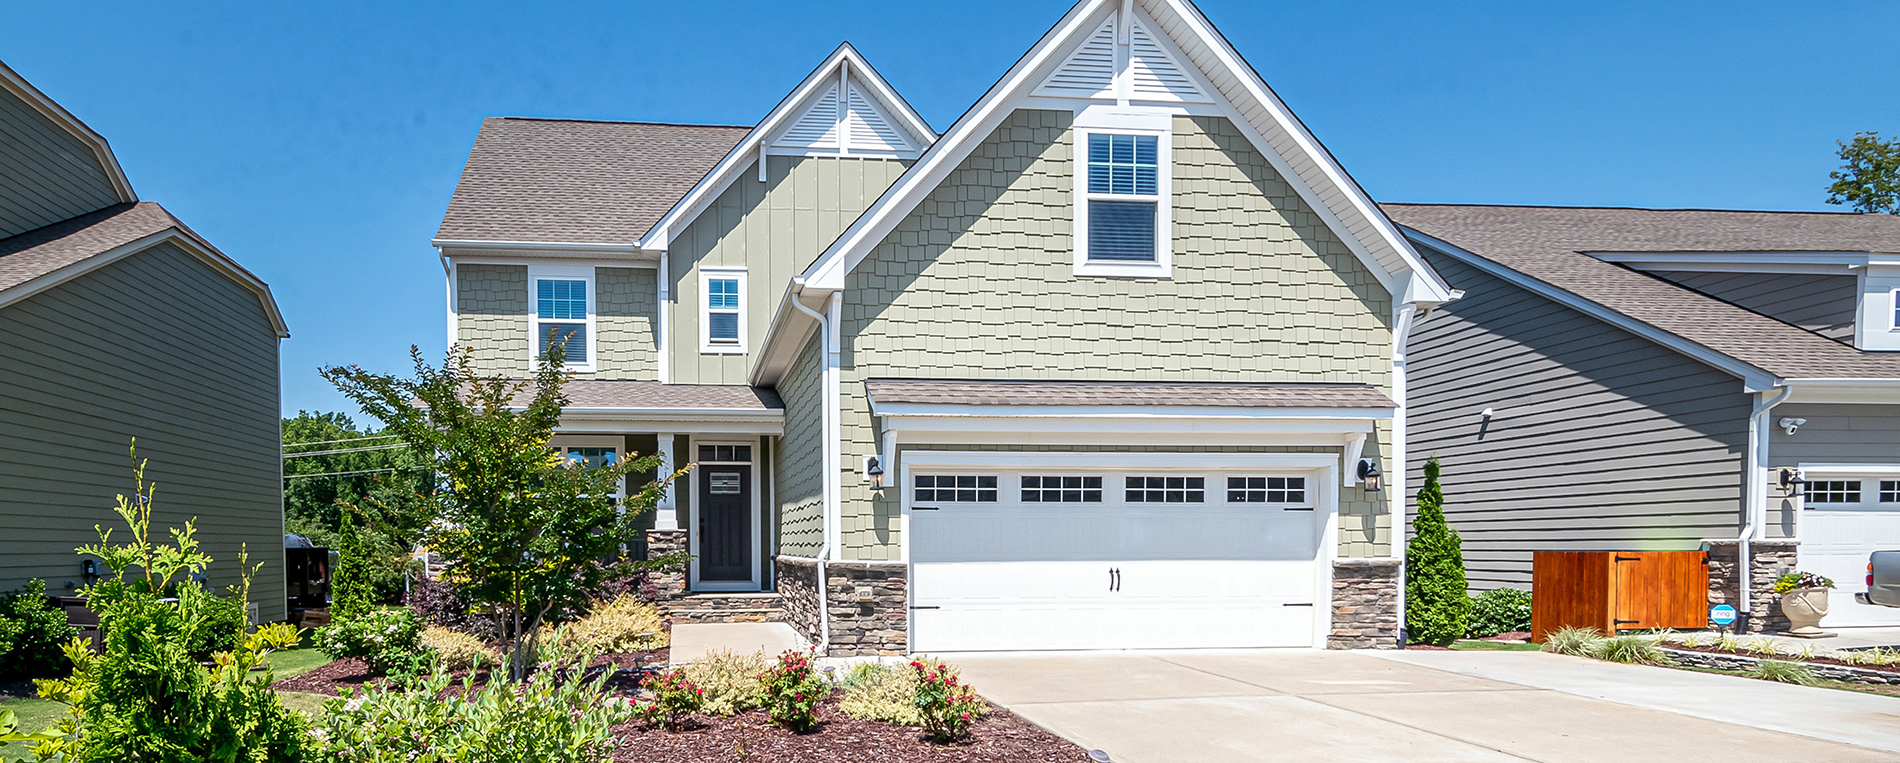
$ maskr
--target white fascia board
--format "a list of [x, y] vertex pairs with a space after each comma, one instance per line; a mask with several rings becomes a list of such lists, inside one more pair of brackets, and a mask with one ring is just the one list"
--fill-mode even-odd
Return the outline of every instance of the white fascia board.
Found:
[[1792, 391], [1786, 402], [1797, 403], [1861, 404], [1890, 405], [1900, 404], [1900, 379], [1799, 378], [1781, 380]]
[[121, 203], [130, 203], [139, 201], [106, 139], [38, 89], [0, 60], [0, 84], [52, 121], [89, 146], [93, 151], [96, 159], [105, 170]]
[[1870, 252], [1803, 252], [1737, 251], [1733, 252], [1583, 252], [1602, 261], [1623, 264], [1639, 270], [1677, 270], [1721, 272], [1852, 275], [1855, 269], [1872, 264], [1884, 264], [1894, 258], [1880, 256]]
[[1252, 452], [1216, 453], [1106, 452], [1073, 453], [1030, 451], [961, 451], [905, 450], [900, 457], [905, 465], [916, 467], [979, 467], [1002, 466], [1014, 469], [1055, 468], [1136, 468], [1166, 470], [1194, 470], [1229, 467], [1276, 467], [1306, 470], [1319, 470], [1337, 466], [1338, 457], [1333, 454]]
[[0, 293], [0, 307], [8, 306], [163, 243], [173, 243], [233, 281], [253, 292], [261, 303], [279, 339], [289, 337], [288, 329], [268, 284], [204, 241], [173, 227], [132, 241], [33, 279]]
[[937, 138], [936, 133], [858, 52], [847, 41], [838, 47], [775, 107], [656, 223], [638, 243], [640, 249], [661, 250], [668, 248], [674, 228], [683, 228], [714, 202], [748, 165], [761, 158], [760, 146], [781, 131], [787, 122], [794, 118], [808, 99], [835, 81], [839, 66], [847, 66], [854, 70], [858, 82], [868, 85], [890, 113], [897, 115], [901, 128], [909, 132], [917, 145], [929, 146]]
[[469, 250], [481, 252], [497, 250], [507, 250], [513, 252], [539, 252], [558, 253], [565, 256], [574, 256], [587, 253], [612, 254], [639, 254], [643, 251], [636, 243], [560, 242], [527, 241], [433, 239], [430, 244], [452, 256], [456, 253], [448, 250]]
[[1783, 384], [1774, 374], [1667, 331], [1655, 327], [1568, 291], [1504, 266], [1450, 243], [1410, 228], [1405, 228], [1407, 234], [1440, 251], [1491, 275], [1630, 332], [1742, 379], [1748, 392], [1772, 389]]
[[1900, 475], [1900, 463], [1804, 463], [1798, 463], [1797, 468], [1809, 475], [1843, 475], [1847, 474], [1888, 475]]
[[[795, 279], [788, 284], [777, 304], [777, 309], [760, 344], [748, 376], [748, 383], [753, 386], [774, 387], [809, 336], [818, 326], [818, 322], [792, 306], [792, 301], [800, 299], [805, 292], [802, 283]], [[805, 305], [819, 311], [829, 298], [830, 291], [809, 290], [819, 297], [819, 306]]]

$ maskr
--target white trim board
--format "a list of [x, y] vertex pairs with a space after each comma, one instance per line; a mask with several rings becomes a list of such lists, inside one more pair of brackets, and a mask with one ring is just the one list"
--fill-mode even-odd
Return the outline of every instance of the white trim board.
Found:
[[[750, 471], [750, 505], [747, 513], [749, 518], [751, 570], [749, 581], [701, 581], [700, 576], [700, 539], [699, 525], [702, 521], [706, 495], [699, 490], [700, 476], [697, 469], [688, 475], [693, 497], [689, 509], [693, 526], [688, 528], [689, 552], [693, 557], [689, 565], [689, 591], [728, 592], [750, 592], [762, 590], [764, 557], [769, 556], [764, 550], [761, 516], [764, 507], [761, 460], [765, 452], [761, 437], [741, 438], [715, 435], [703, 438], [695, 434], [687, 438], [687, 453], [696, 457], [699, 445], [745, 445], [751, 448], [753, 457], [744, 464]], [[740, 462], [707, 462], [707, 466], [734, 467]], [[695, 457], [689, 463], [700, 464]]]
[[1809, 475], [1900, 475], [1900, 463], [1800, 463], [1797, 468]]
[[268, 285], [203, 240], [172, 227], [99, 253], [0, 292], [0, 309], [51, 289], [161, 244], [170, 243], [177, 245], [227, 278], [250, 290], [258, 297], [278, 337], [287, 338], [290, 334]]

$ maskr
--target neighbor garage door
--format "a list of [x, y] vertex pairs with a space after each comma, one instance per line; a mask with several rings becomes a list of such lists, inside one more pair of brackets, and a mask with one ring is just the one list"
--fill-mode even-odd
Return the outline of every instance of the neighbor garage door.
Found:
[[1802, 543], [1797, 550], [1800, 568], [1832, 578], [1838, 586], [1831, 592], [1828, 616], [1821, 622], [1823, 627], [1900, 625], [1900, 609], [1855, 603], [1853, 594], [1866, 591], [1865, 576], [1870, 553], [1877, 550], [1900, 550], [1900, 475], [1810, 475], [1806, 491], [1805, 510], [1801, 520]]
[[1261, 470], [1184, 472], [943, 470], [916, 469], [909, 477], [912, 634], [917, 651], [1254, 647], [1311, 645], [1323, 601], [1316, 601], [1319, 540], [1324, 536], [1321, 488], [1315, 475]]

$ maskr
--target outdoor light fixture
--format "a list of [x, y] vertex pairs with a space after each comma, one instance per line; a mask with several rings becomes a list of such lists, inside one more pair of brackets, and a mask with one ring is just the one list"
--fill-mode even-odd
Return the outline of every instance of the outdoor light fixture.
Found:
[[1791, 494], [1807, 482], [1805, 475], [1801, 470], [1784, 468], [1780, 470], [1779, 481], [1782, 488]]
[[1377, 492], [1381, 490], [1380, 481], [1382, 474], [1374, 463], [1369, 459], [1360, 459], [1357, 468], [1357, 476], [1361, 482], [1365, 491], [1370, 492]]
[[882, 465], [880, 456], [876, 455], [864, 456], [864, 473], [866, 481], [871, 482], [876, 489], [884, 487], [883, 475], [885, 471]]
[[1787, 434], [1791, 436], [1795, 434], [1798, 428], [1806, 423], [1805, 418], [1783, 417], [1778, 420], [1778, 426], [1784, 429]]

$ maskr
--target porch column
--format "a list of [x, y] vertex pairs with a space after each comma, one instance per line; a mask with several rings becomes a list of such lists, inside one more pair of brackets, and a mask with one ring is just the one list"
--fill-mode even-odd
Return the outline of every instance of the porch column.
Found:
[[[680, 529], [674, 495], [671, 485], [660, 496], [656, 509], [654, 530], [667, 531], [676, 531]], [[671, 433], [659, 433], [657, 437], [657, 448], [661, 461], [658, 471], [658, 476], [670, 475], [675, 469], [674, 451], [675, 447], [675, 435]]]

